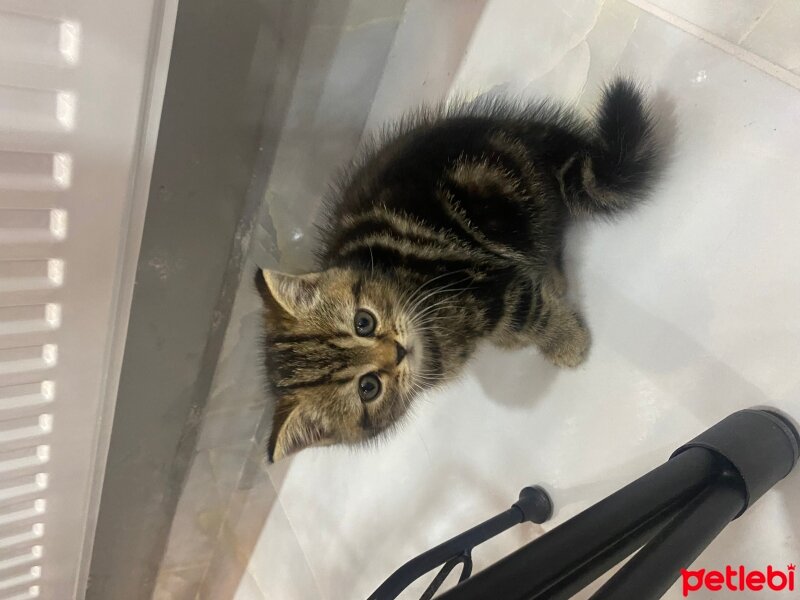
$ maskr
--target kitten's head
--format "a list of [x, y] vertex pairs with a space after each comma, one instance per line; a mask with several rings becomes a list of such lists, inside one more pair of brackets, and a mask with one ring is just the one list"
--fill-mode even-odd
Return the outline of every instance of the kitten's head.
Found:
[[319, 273], [296, 276], [265, 270], [256, 272], [256, 284], [264, 302], [266, 335], [264, 343], [267, 380], [276, 403], [267, 456], [271, 462], [310, 446], [342, 443], [353, 444], [369, 440], [396, 424], [408, 409], [415, 392], [425, 387], [427, 376], [421, 366], [427, 353], [426, 343], [414, 327], [414, 320], [405, 310], [401, 291], [393, 280], [385, 276], [346, 269], [332, 269]]

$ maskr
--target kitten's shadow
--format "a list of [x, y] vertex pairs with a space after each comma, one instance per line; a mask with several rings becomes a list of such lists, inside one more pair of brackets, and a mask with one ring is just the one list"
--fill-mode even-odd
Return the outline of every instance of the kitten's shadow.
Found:
[[544, 357], [534, 348], [528, 348], [512, 351], [500, 349], [486, 345], [481, 348], [474, 358], [469, 370], [476, 378], [486, 396], [496, 403], [511, 407], [527, 408], [534, 402], [545, 395], [559, 373], [559, 369], [546, 361]]

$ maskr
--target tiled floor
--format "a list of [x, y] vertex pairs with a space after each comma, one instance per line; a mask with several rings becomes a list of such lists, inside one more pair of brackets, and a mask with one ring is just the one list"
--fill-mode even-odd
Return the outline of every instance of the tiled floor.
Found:
[[[462, 381], [422, 402], [404, 430], [375, 451], [313, 450], [268, 468], [247, 467], [224, 517], [207, 570], [192, 592], [213, 600], [244, 600], [362, 599], [407, 559], [508, 506], [523, 485], [542, 482], [552, 493], [559, 510], [550, 524], [517, 528], [475, 552], [478, 569], [578, 512], [660, 462], [679, 444], [736, 409], [769, 403], [800, 417], [800, 268], [800, 169], [800, 4], [795, 0], [570, 0], [562, 2], [519, 0], [409, 0], [406, 4], [385, 0], [356, 26], [339, 27], [336, 40], [308, 38], [303, 72], [316, 75], [295, 88], [296, 121], [285, 131], [284, 162], [278, 162], [266, 205], [277, 232], [281, 266], [307, 267], [312, 209], [334, 165], [350, 155], [365, 122], [373, 126], [418, 102], [452, 94], [471, 96], [488, 91], [555, 95], [591, 109], [601, 83], [615, 73], [634, 74], [649, 86], [666, 132], [674, 131], [674, 159], [663, 183], [649, 205], [615, 223], [584, 223], [570, 233], [568, 265], [574, 296], [584, 308], [595, 342], [587, 364], [574, 372], [557, 372], [532, 350], [510, 353], [484, 348]], [[722, 534], [697, 562], [712, 569], [729, 563], [759, 566], [800, 562], [800, 473], [795, 473]], [[192, 598], [177, 592], [192, 565], [183, 562], [164, 569], [160, 599]], [[223, 415], [239, 380], [256, 381], [250, 370], [232, 379], [216, 410]], [[250, 359], [248, 343], [239, 341], [232, 369]], [[252, 318], [258, 302], [241, 298], [240, 318]], [[253, 437], [221, 419], [224, 431]], [[244, 424], [255, 419], [244, 407], [239, 413]], [[333, 54], [320, 61], [323, 40]], [[316, 129], [299, 117], [313, 115]], [[404, 598], [419, 597], [419, 586]], [[342, 21], [354, 18], [352, 5]], [[682, 598], [675, 588], [666, 598]]]

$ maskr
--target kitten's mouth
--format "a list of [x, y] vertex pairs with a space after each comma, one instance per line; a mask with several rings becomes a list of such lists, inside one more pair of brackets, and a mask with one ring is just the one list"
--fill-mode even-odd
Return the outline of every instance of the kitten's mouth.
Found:
[[396, 341], [395, 340], [396, 352], [396, 365], [400, 364], [409, 352], [403, 345]]

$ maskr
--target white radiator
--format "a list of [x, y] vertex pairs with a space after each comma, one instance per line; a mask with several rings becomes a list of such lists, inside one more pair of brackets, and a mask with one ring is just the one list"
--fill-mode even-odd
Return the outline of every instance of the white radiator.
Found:
[[156, 120], [148, 111], [159, 110], [164, 86], [152, 88], [156, 52], [164, 54], [160, 43], [163, 4], [154, 0], [0, 0], [0, 600], [66, 600], [83, 596], [87, 540], [91, 536], [116, 387], [120, 353], [133, 282], [130, 255], [138, 250]]

